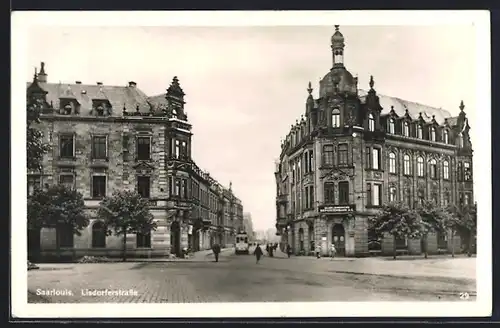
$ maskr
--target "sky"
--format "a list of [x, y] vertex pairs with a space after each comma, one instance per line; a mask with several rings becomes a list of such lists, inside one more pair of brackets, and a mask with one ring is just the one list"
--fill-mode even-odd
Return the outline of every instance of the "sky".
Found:
[[[180, 83], [186, 94], [186, 111], [193, 126], [192, 155], [197, 164], [226, 187], [231, 180], [235, 194], [242, 200], [245, 212], [251, 212], [255, 230], [266, 230], [275, 226], [275, 204], [276, 186], [274, 176], [275, 164], [280, 152], [280, 139], [285, 137], [293, 123], [304, 113], [308, 82], [312, 81], [313, 95], [317, 95], [319, 79], [327, 73], [332, 65], [330, 38], [334, 31], [333, 26], [276, 26], [180, 27], [172, 26], [150, 27], [84, 27], [38, 26], [29, 30], [26, 80], [31, 81], [34, 70], [44, 60], [49, 83], [81, 81], [90, 84], [100, 81], [108, 85], [125, 85], [130, 81], [135, 81], [140, 89], [150, 96], [164, 93], [174, 76], [178, 76]], [[393, 26], [339, 26], [345, 38], [344, 62], [348, 70], [359, 78], [359, 87], [367, 90], [370, 74], [374, 77], [376, 91], [383, 94], [446, 109], [454, 116], [459, 114], [459, 104], [463, 99], [471, 127], [472, 141], [475, 145], [475, 112], [490, 109], [475, 108], [477, 84], [491, 81], [476, 81], [476, 33], [474, 25]]]

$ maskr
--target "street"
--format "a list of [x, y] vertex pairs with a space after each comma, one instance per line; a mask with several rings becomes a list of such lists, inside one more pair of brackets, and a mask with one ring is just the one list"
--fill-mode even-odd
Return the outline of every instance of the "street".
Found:
[[[165, 262], [156, 261], [115, 263], [63, 264], [41, 264], [39, 270], [28, 271], [28, 302], [86, 303], [107, 302], [119, 303], [212, 302], [360, 301], [464, 301], [459, 295], [467, 295], [467, 300], [475, 300], [476, 291], [474, 271], [476, 258], [444, 258], [407, 260], [403, 259], [394, 261], [382, 258], [336, 258], [332, 260], [328, 258], [316, 259], [312, 257], [293, 257], [289, 259], [279, 251], [276, 257], [264, 256], [260, 263], [256, 264], [254, 255], [234, 255], [233, 250], [222, 252], [219, 263], [215, 263], [211, 255], [196, 259]], [[134, 292], [100, 296], [83, 294], [96, 290], [101, 291], [105, 290]], [[66, 295], [35, 295], [52, 290]]]

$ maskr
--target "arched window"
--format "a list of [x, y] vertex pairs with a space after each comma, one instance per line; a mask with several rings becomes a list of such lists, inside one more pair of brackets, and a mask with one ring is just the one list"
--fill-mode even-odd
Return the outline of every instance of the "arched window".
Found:
[[422, 157], [418, 157], [417, 160], [417, 173], [418, 177], [423, 177], [424, 175], [424, 161]]
[[403, 133], [405, 137], [409, 137], [410, 136], [410, 132], [409, 123], [405, 121], [404, 124]]
[[462, 135], [461, 131], [458, 135], [458, 146], [462, 148], [464, 145], [463, 133]]
[[375, 121], [373, 115], [370, 113], [368, 116], [368, 127], [370, 132], [373, 132], [375, 129]]
[[430, 176], [432, 179], [436, 179], [437, 177], [437, 163], [435, 159], [431, 159], [429, 162]]
[[73, 248], [74, 246], [74, 233], [73, 226], [66, 224], [59, 224], [56, 229], [56, 233], [58, 234], [58, 238], [56, 239], [58, 242], [60, 248]]
[[448, 144], [449, 142], [449, 134], [448, 130], [445, 129], [443, 132], [443, 140], [445, 144]]
[[406, 154], [405, 156], [404, 154], [403, 160], [404, 166], [403, 164], [404, 170], [404, 175], [410, 175], [411, 170], [410, 161], [410, 156]]
[[105, 248], [106, 246], [106, 230], [103, 222], [101, 221], [96, 221], [92, 226], [92, 248]]
[[444, 161], [443, 164], [443, 179], [448, 180], [449, 178], [449, 163], [448, 161]]
[[394, 134], [395, 132], [395, 122], [393, 118], [390, 118], [389, 121], [388, 127], [388, 131], [390, 134]]
[[431, 127], [431, 131], [430, 135], [431, 141], [436, 141], [436, 132], [435, 127]]
[[335, 129], [336, 128], [340, 127], [340, 113], [339, 109], [335, 108], [332, 113], [332, 125]]
[[419, 123], [417, 126], [417, 138], [422, 139], [423, 137], [422, 127]]
[[395, 153], [391, 152], [389, 155], [389, 173], [396, 173], [396, 157]]
[[392, 185], [389, 189], [389, 202], [393, 202], [396, 201], [396, 188], [393, 186]]

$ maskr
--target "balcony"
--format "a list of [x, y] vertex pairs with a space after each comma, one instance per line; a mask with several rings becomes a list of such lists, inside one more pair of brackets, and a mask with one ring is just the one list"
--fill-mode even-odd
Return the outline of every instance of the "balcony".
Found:
[[288, 222], [287, 218], [278, 218], [277, 221], [277, 226], [282, 227], [286, 227], [288, 223]]

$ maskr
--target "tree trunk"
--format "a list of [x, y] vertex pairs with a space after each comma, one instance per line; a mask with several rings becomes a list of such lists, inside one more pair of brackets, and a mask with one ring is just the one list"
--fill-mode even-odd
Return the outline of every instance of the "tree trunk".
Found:
[[468, 254], [467, 252], [468, 257], [471, 257], [472, 255], [473, 236], [473, 232], [471, 231], [469, 231], [469, 237]]
[[451, 233], [451, 254], [453, 259], [455, 256], [455, 249], [454, 245], [455, 247], [454, 239], [455, 233], [454, 235], [454, 231], [452, 228]]
[[396, 239], [396, 235], [394, 235], [393, 238], [393, 259], [396, 260], [397, 252]]
[[56, 257], [59, 262], [61, 257], [60, 252], [60, 229], [59, 225], [56, 224], [55, 231], [56, 229]]
[[424, 258], [427, 259], [428, 257], [428, 237], [427, 233], [423, 235], [424, 243]]
[[124, 230], [123, 237], [123, 246], [122, 244], [123, 248], [122, 253], [123, 259], [122, 257], [123, 262], [126, 262], [126, 234], [127, 236], [126, 230]]

